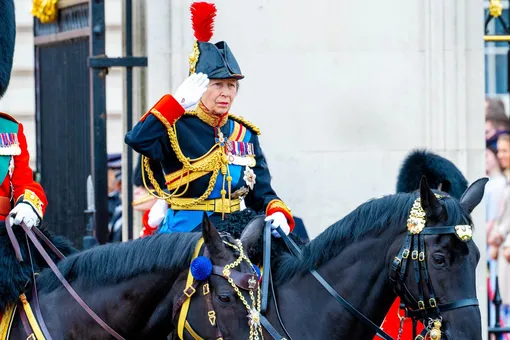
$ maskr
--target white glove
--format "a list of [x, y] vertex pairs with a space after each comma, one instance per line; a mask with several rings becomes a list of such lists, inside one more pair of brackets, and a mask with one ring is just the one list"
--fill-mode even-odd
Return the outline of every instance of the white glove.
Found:
[[153, 228], [157, 228], [163, 220], [165, 217], [168, 210], [168, 203], [164, 200], [160, 199], [153, 205], [149, 213], [148, 218], [148, 222], [149, 226]]
[[202, 73], [194, 73], [187, 78], [178, 88], [174, 96], [174, 97], [181, 105], [185, 110], [197, 104], [201, 98], [203, 94], [207, 89], [209, 82], [207, 75]]
[[9, 214], [9, 218], [12, 225], [20, 225], [23, 221], [28, 228], [32, 228], [34, 226], [38, 226], [40, 222], [40, 219], [30, 204], [21, 202], [14, 207]]
[[271, 221], [272, 223], [272, 235], [275, 237], [279, 238], [281, 236], [280, 235], [276, 229], [280, 227], [287, 236], [290, 232], [290, 228], [287, 219], [283, 213], [279, 212], [276, 212], [266, 217], [265, 220], [266, 222]]

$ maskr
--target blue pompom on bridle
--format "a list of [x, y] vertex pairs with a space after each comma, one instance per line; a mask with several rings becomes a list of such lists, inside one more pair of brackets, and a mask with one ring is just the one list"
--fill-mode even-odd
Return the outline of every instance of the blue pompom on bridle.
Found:
[[191, 273], [194, 278], [199, 281], [203, 281], [209, 278], [212, 272], [212, 264], [211, 260], [207, 257], [203, 256], [200, 256], [196, 258], [191, 262], [191, 268], [190, 266]]

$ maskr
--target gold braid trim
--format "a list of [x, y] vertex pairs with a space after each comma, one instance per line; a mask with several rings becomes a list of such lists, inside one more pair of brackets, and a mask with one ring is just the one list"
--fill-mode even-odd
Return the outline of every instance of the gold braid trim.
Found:
[[286, 206], [284, 202], [278, 199], [273, 199], [275, 200], [270, 201], [267, 206], [266, 209], [266, 216], [270, 210], [273, 209], [281, 209], [285, 211], [289, 214], [291, 214], [291, 210]]
[[[144, 186], [150, 195], [151, 195], [156, 198], [161, 199], [165, 199], [165, 201], [168, 197], [168, 194], [167, 194], [163, 191], [154, 177], [154, 175], [151, 168], [150, 167], [149, 158], [143, 155], [142, 156], [142, 160], [143, 166], [141, 167], [142, 175], [142, 179]], [[147, 185], [145, 178], [145, 172], [146, 172], [150, 182], [155, 190], [150, 189]], [[156, 193], [153, 192], [155, 191]]]
[[259, 128], [249, 121], [242, 117], [229, 114], [229, 118], [239, 123], [248, 128], [258, 135], [261, 135], [261, 131]]
[[[188, 208], [194, 206], [208, 198], [212, 191], [216, 183], [217, 178], [222, 165], [228, 163], [228, 161], [224, 152], [215, 152], [217, 149], [222, 150], [219, 143], [217, 143], [204, 155], [195, 159], [191, 159], [183, 154], [178, 141], [175, 124], [170, 124], [162, 115], [159, 111], [154, 109], [151, 111], [165, 126], [167, 131], [171, 146], [177, 157], [177, 159], [183, 164], [182, 173], [190, 172], [205, 171], [210, 172], [212, 168], [212, 174], [206, 191], [199, 197], [190, 202], [183, 204], [172, 202], [171, 197], [177, 197], [177, 190], [170, 194], [163, 192], [154, 178], [150, 173], [149, 178], [157, 193], [170, 204], [184, 208]], [[187, 190], [189, 182], [188, 182], [183, 192], [179, 194], [179, 196], [183, 195]], [[150, 169], [148, 161], [145, 161], [146, 168]], [[192, 164], [193, 161], [198, 163], [196, 164]], [[196, 161], [205, 160], [202, 162], [198, 162]]]
[[198, 41], [195, 40], [193, 47], [193, 51], [190, 53], [189, 58], [189, 63], [190, 67], [189, 70], [191, 74], [197, 73], [196, 72], [196, 65], [198, 61], [200, 53], [200, 51], [198, 47]]

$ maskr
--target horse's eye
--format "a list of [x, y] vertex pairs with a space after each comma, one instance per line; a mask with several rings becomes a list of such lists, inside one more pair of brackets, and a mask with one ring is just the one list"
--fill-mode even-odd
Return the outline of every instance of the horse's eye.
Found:
[[445, 263], [445, 257], [443, 255], [435, 254], [432, 257], [435, 264], [438, 265], [444, 265]]
[[218, 298], [221, 302], [226, 303], [230, 303], [232, 301], [230, 295], [226, 294], [221, 294], [217, 296], [219, 297]]

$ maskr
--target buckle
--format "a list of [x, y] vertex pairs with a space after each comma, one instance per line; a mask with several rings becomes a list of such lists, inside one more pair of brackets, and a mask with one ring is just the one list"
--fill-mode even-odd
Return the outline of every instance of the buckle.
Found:
[[216, 311], [208, 311], [209, 321], [211, 325], [211, 326], [215, 326], [216, 317], [215, 312]]
[[186, 288], [183, 292], [189, 299], [196, 291], [196, 289], [192, 286], [190, 286]]
[[248, 285], [249, 289], [253, 290], [254, 289], [256, 288], [258, 282], [259, 281], [255, 280], [254, 276], [250, 276], [252, 277], [248, 280]]
[[424, 252], [420, 252], [419, 255], [419, 261], [422, 262], [425, 260], [425, 256]]
[[425, 308], [425, 306], [424, 301], [420, 300], [419, 302], [418, 300], [418, 306], [420, 310], [424, 310]]
[[416, 250], [415, 249], [412, 253], [412, 258], [413, 260], [417, 260], [418, 258], [418, 251]]
[[35, 333], [31, 333], [26, 339], [27, 340], [37, 340], [34, 334]]
[[429, 303], [430, 307], [435, 308], [437, 305], [436, 300], [434, 298], [430, 298], [429, 301]]
[[407, 259], [409, 255], [410, 252], [409, 249], [404, 249], [404, 251], [402, 253], [402, 257], [405, 259]]
[[208, 294], [209, 294], [210, 290], [209, 288], [209, 284], [207, 283], [203, 285], [203, 294], [204, 296]]

